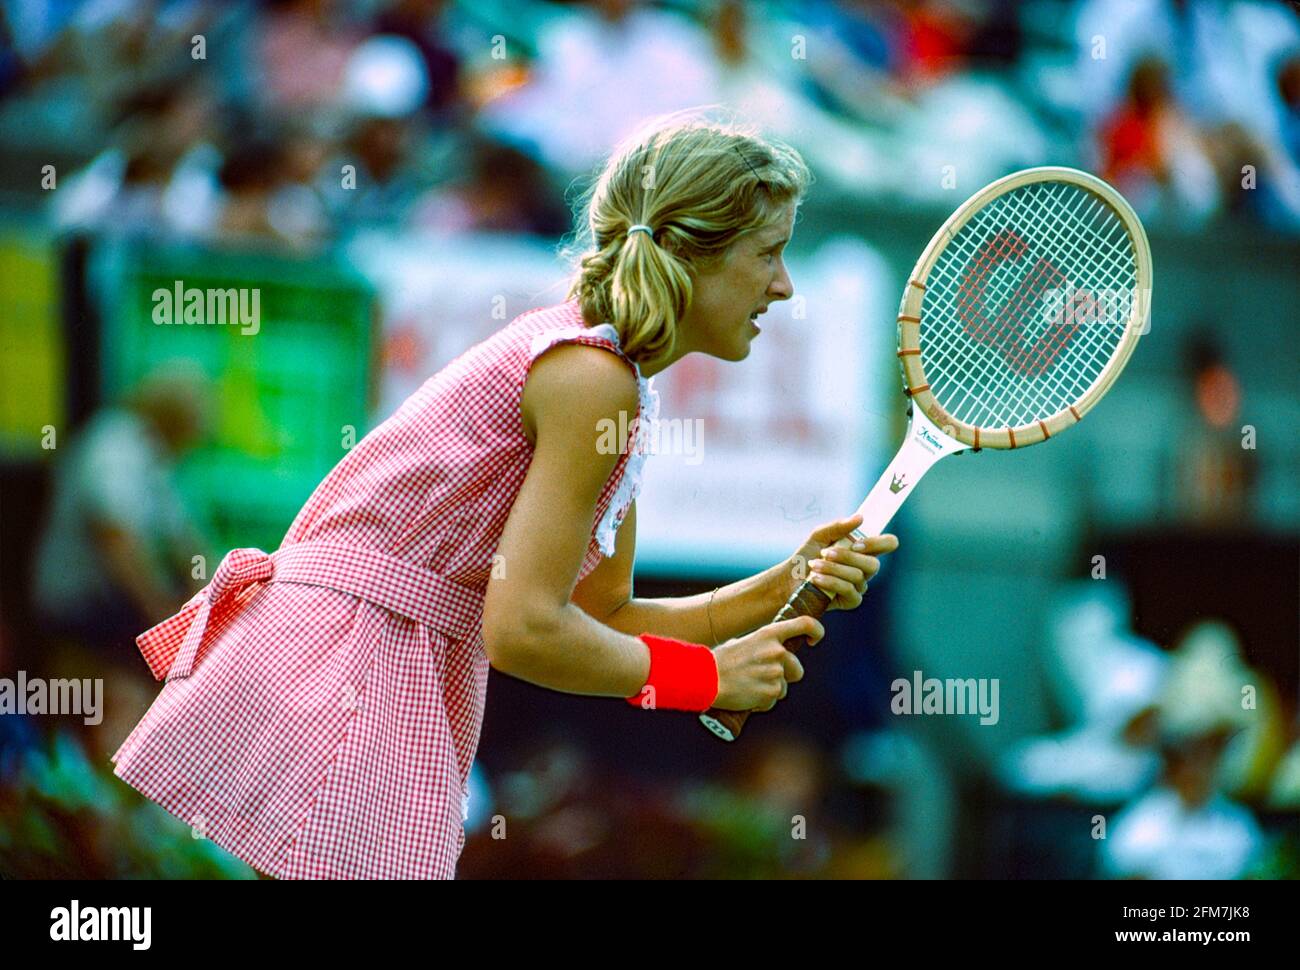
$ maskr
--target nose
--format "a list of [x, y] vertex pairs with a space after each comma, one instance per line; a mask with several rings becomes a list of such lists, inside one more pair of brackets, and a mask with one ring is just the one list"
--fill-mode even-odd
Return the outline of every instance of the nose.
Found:
[[779, 270], [768, 289], [768, 296], [771, 301], [788, 300], [793, 296], [794, 290], [793, 284], [787, 268], [782, 260]]

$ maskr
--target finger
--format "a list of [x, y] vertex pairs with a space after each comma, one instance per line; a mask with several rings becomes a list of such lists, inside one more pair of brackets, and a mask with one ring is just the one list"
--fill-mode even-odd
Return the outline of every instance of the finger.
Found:
[[868, 553], [865, 549], [865, 543], [857, 541], [852, 548], [848, 548], [836, 545], [829, 546], [820, 550], [820, 556], [826, 560], [856, 567], [865, 571], [869, 570], [878, 571], [881, 561], [875, 556]]
[[855, 552], [880, 555], [896, 551], [899, 545], [897, 537], [892, 534], [868, 537], [864, 540], [855, 539], [852, 548]]
[[827, 612], [840, 611], [848, 611], [856, 609], [862, 604], [863, 596], [856, 592], [849, 594], [839, 595], [833, 598], [827, 608]]
[[795, 655], [787, 651], [785, 655], [782, 659], [784, 675], [784, 679], [787, 684], [797, 682], [803, 679], [804, 673], [804, 667]]
[[833, 560], [829, 558], [812, 560], [809, 564], [810, 572], [840, 578], [855, 586], [875, 575], [879, 569], [879, 561], [872, 557], [855, 555], [855, 559], [851, 562], [844, 558]]
[[814, 530], [811, 535], [812, 540], [825, 544], [830, 544], [847, 535], [862, 522], [862, 514], [855, 514], [850, 517], [836, 520], [825, 524]]
[[809, 578], [815, 585], [834, 599], [847, 598], [857, 593], [856, 585], [849, 580], [819, 572], [813, 572]]
[[880, 561], [868, 556], [833, 549], [827, 551], [827, 555], [837, 555], [840, 560], [849, 559], [861, 563], [866, 568], [859, 568], [842, 561], [836, 562], [815, 559], [810, 563], [811, 571], [810, 580], [833, 599], [828, 609], [837, 610], [851, 610], [860, 606], [869, 580], [878, 570]]
[[[824, 558], [833, 565], [822, 571], [849, 581], [855, 585], [866, 579], [869, 580], [880, 571], [880, 560], [875, 557], [864, 553], [848, 553], [841, 549], [831, 549]], [[814, 564], [820, 561], [815, 559], [809, 565], [810, 570], [819, 570]]]
[[808, 616], [802, 616], [780, 621], [771, 625], [771, 632], [783, 642], [803, 635], [808, 638], [810, 645], [818, 642], [824, 635], [824, 628], [815, 618]]

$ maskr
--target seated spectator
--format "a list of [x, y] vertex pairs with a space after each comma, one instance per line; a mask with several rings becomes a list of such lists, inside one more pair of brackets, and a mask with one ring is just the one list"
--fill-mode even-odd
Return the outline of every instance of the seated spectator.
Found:
[[1160, 766], [1155, 743], [1155, 705], [1167, 673], [1168, 659], [1155, 645], [1133, 633], [1129, 625], [1131, 606], [1117, 579], [1104, 584], [1086, 580], [1065, 591], [1053, 606], [1053, 648], [1049, 655], [1060, 706], [1069, 712], [1073, 722], [1056, 734], [1026, 738], [1012, 746], [1002, 757], [998, 766], [1001, 783], [1010, 791], [1041, 798], [1060, 797], [1095, 803], [1120, 803], [1148, 789]]
[[1144, 217], [1158, 215], [1198, 224], [1218, 210], [1219, 202], [1215, 176], [1200, 136], [1173, 97], [1166, 65], [1158, 57], [1145, 57], [1134, 66], [1125, 99], [1101, 126], [1102, 177], [1115, 185]]
[[203, 583], [192, 578], [192, 558], [207, 551], [171, 480], [177, 458], [205, 436], [208, 417], [205, 381], [178, 366], [164, 365], [141, 381], [119, 406], [105, 407], [57, 453], [52, 502], [37, 550], [33, 591], [37, 614], [49, 634], [68, 637], [137, 664], [134, 636], [172, 614]]
[[269, 203], [281, 179], [280, 147], [267, 139], [255, 138], [240, 141], [221, 166], [219, 180], [222, 192], [219, 217], [213, 234], [223, 241], [244, 241], [254, 239], [275, 239], [277, 234], [270, 220]]
[[1171, 671], [1157, 707], [1163, 768], [1161, 782], [1122, 811], [1111, 824], [1107, 839], [1100, 841], [1103, 871], [1110, 877], [1161, 879], [1241, 879], [1251, 874], [1263, 847], [1263, 835], [1252, 813], [1223, 793], [1223, 769], [1230, 742], [1244, 729], [1254, 727], [1261, 712], [1244, 706], [1240, 687], [1251, 676], [1240, 663], [1234, 635], [1221, 623], [1204, 623], [1190, 630], [1171, 659]]
[[344, 5], [322, 0], [277, 0], [271, 3], [254, 28], [258, 43], [256, 69], [262, 81], [258, 95], [269, 109], [281, 112], [310, 112], [329, 108], [340, 96], [347, 64], [361, 37], [360, 32], [347, 22]]
[[482, 231], [524, 233], [557, 238], [569, 229], [569, 215], [560, 194], [547, 185], [545, 171], [538, 163], [517, 149], [482, 139], [470, 149], [471, 164], [464, 177], [445, 188], [429, 194], [416, 204], [411, 221], [413, 227], [445, 232]]
[[106, 232], [194, 238], [206, 233], [214, 217], [215, 172], [221, 157], [207, 139], [216, 123], [215, 102], [202, 81], [181, 75], [146, 85], [132, 92], [123, 102], [110, 144], [80, 171], [72, 175], [63, 189], [53, 195], [53, 219], [60, 228], [101, 230]]
[[374, 22], [375, 32], [381, 35], [391, 35], [405, 38], [414, 44], [418, 50], [429, 82], [425, 102], [426, 107], [435, 112], [448, 112], [455, 108], [460, 95], [459, 56], [440, 35], [439, 24], [446, 4], [445, 0], [395, 0], [388, 7], [377, 15]]

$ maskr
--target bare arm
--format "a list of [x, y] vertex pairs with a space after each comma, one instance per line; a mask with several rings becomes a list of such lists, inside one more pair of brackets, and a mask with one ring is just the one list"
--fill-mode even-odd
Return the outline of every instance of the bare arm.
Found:
[[[498, 548], [505, 568], [488, 582], [482, 629], [486, 654], [496, 669], [555, 691], [599, 696], [634, 697], [642, 691], [650, 674], [650, 649], [636, 637], [605, 625], [573, 601], [576, 579], [588, 547], [598, 499], [619, 456], [597, 450], [599, 421], [610, 420], [619, 428], [618, 412], [635, 410], [639, 392], [634, 378], [623, 362], [603, 351], [578, 345], [562, 345], [543, 354], [533, 365], [522, 396], [523, 423], [536, 448], [528, 472], [508, 518]], [[714, 650], [717, 669], [716, 704], [730, 710], [768, 710], [786, 695], [788, 684], [802, 678], [802, 665], [783, 645], [790, 637], [804, 635], [816, 643], [825, 633], [818, 621], [806, 616], [773, 624]]]
[[597, 423], [606, 418], [618, 424], [619, 410], [634, 414], [639, 400], [636, 380], [625, 363], [605, 351], [579, 345], [562, 345], [543, 354], [533, 365], [523, 396], [523, 420], [537, 444], [529, 470], [505, 526], [498, 549], [505, 568], [489, 582], [484, 605], [483, 636], [488, 658], [498, 670], [554, 690], [587, 695], [632, 697], [644, 686], [649, 673], [649, 651], [639, 639], [604, 625], [570, 601], [588, 545], [597, 502], [619, 455], [599, 453]]
[[589, 614], [614, 629], [634, 635], [649, 632], [713, 646], [732, 638], [741, 636], [769, 623], [785, 603], [792, 585], [793, 562], [779, 564], [762, 572], [709, 592], [682, 597], [653, 599], [633, 597], [633, 575], [636, 535], [635, 502], [618, 532], [615, 554], [601, 562], [574, 590], [573, 601]]

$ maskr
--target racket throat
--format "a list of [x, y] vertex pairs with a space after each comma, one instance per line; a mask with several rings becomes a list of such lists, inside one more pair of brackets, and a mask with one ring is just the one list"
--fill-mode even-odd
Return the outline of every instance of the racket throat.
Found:
[[857, 511], [863, 515], [863, 524], [854, 532], [863, 537], [881, 535], [898, 510], [911, 494], [916, 484], [935, 463], [948, 455], [966, 450], [968, 446], [943, 432], [918, 408], [913, 408], [911, 420], [902, 446]]

